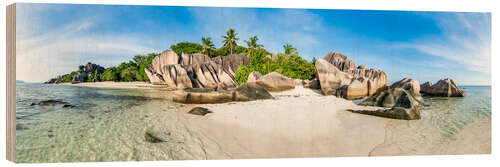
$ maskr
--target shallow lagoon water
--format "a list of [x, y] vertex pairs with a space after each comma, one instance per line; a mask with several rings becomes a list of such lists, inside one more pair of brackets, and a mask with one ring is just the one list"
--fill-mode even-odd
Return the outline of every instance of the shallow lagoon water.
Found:
[[[148, 90], [118, 89], [107, 89], [18, 82], [16, 86], [16, 146], [17, 162], [25, 163], [48, 162], [112, 161], [152, 160], [193, 159], [203, 159], [202, 141], [191, 141], [193, 133], [183, 125], [178, 109], [181, 105], [162, 99], [148, 98]], [[462, 87], [468, 95], [463, 98], [425, 98], [426, 106], [422, 113], [422, 120], [406, 121], [395, 120], [388, 126], [394, 139], [389, 144], [399, 143], [398, 147], [404, 147], [410, 140], [412, 148], [398, 148], [407, 152], [393, 154], [424, 154], [433, 149], [438, 153], [442, 152], [441, 143], [453, 140], [463, 127], [479, 119], [491, 117], [491, 87]], [[49, 99], [59, 100], [68, 102], [75, 106], [71, 108], [32, 106], [30, 104]], [[155, 130], [162, 136], [166, 136], [168, 142], [156, 144], [144, 141], [144, 133], [149, 130]]]

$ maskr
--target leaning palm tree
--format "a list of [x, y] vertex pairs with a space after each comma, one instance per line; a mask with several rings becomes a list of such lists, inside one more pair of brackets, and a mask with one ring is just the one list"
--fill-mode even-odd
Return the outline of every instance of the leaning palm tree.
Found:
[[230, 28], [226, 33], [226, 35], [225, 36], [221, 36], [225, 39], [222, 42], [224, 43], [224, 47], [228, 48], [230, 50], [230, 54], [234, 53], [233, 52], [233, 50], [237, 45], [236, 41], [240, 39], [236, 37], [238, 35], [233, 28]]
[[206, 55], [210, 56], [210, 52], [215, 48], [215, 44], [214, 46], [212, 39], [210, 37], [204, 38], [206, 37], [202, 37], [203, 48], [202, 53]]
[[285, 50], [285, 54], [288, 54], [286, 55], [291, 54], [295, 54], [297, 53], [297, 49], [292, 46], [293, 45], [287, 44], [285, 45], [283, 45], [283, 46]]

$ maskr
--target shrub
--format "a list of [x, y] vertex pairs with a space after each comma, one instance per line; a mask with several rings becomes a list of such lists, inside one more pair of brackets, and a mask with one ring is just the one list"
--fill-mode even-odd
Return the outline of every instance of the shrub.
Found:
[[235, 73], [235, 80], [236, 80], [238, 84], [242, 84], [246, 82], [247, 82], [249, 74], [254, 71], [253, 68], [246, 66], [242, 64], [240, 64], [240, 66], [236, 72]]
[[268, 51], [262, 50], [256, 50], [256, 52], [247, 54], [250, 59], [250, 63], [248, 66], [240, 65], [240, 67], [235, 73], [235, 78], [238, 83], [241, 84], [246, 82], [250, 73], [254, 71], [257, 71], [264, 75], [265, 75], [271, 72], [277, 72], [281, 74], [290, 78], [299, 79], [310, 79], [314, 78], [314, 74], [315, 66], [310, 62], [297, 55], [278, 54], [278, 58], [276, 60], [272, 60], [266, 57]]
[[196, 53], [201, 53], [203, 49], [203, 45], [197, 44], [199, 43], [185, 42], [181, 42], [176, 44], [170, 46], [170, 47], [173, 51], [179, 55], [180, 55], [183, 53], [189, 54]]

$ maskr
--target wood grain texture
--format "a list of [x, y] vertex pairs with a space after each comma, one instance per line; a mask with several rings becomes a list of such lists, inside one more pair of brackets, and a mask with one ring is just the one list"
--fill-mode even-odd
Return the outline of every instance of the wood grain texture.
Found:
[[6, 22], [7, 20], [6, 29], [6, 35], [7, 39], [6, 44], [6, 50], [7, 84], [7, 92], [6, 96], [7, 102], [7, 107], [6, 111], [7, 113], [6, 120], [7, 126], [6, 133], [6, 159], [15, 163], [16, 159], [16, 128], [15, 130], [16, 122], [15, 116], [16, 108], [16, 71], [16, 4], [12, 4], [7, 6], [6, 15]]

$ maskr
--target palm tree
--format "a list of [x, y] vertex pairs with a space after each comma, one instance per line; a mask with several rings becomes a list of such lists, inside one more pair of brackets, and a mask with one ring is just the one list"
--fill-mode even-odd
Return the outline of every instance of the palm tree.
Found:
[[253, 50], [255, 49], [259, 49], [263, 47], [263, 45], [259, 44], [257, 44], [258, 38], [257, 36], [252, 36], [254, 37], [250, 37], [248, 42], [246, 39], [245, 41], [246, 43], [249, 48], [249, 49]]
[[221, 36], [225, 39], [222, 42], [224, 43], [224, 47], [228, 48], [230, 50], [230, 54], [234, 53], [233, 52], [233, 50], [237, 45], [236, 41], [240, 39], [236, 37], [238, 35], [233, 28], [230, 28], [226, 33], [226, 35], [225, 36]]
[[297, 53], [297, 49], [292, 46], [293, 45], [287, 44], [285, 45], [283, 45], [283, 46], [285, 50], [285, 54], [288, 54], [286, 55], [291, 54], [295, 54]]
[[213, 50], [215, 46], [213, 43], [212, 39], [210, 37], [204, 38], [206, 37], [202, 37], [203, 48], [202, 53], [206, 54], [206, 55], [210, 56], [211, 49], [212, 50]]

